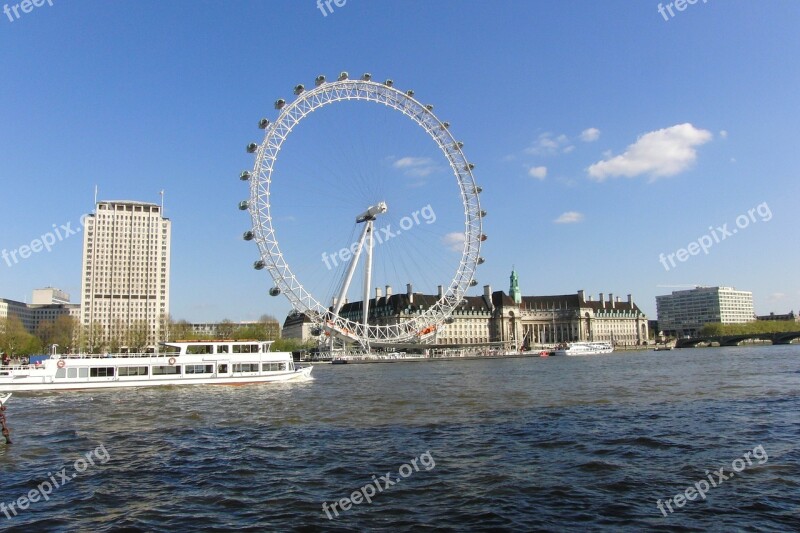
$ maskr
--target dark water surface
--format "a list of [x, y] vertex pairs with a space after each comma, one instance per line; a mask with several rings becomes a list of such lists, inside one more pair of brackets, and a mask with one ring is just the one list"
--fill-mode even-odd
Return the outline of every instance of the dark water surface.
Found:
[[[14, 395], [7, 413], [15, 444], [0, 447], [0, 502], [7, 506], [49, 480], [59, 484], [62, 467], [71, 481], [9, 519], [0, 511], [0, 531], [272, 531], [276, 530], [403, 531], [443, 530], [656, 531], [800, 531], [800, 345], [625, 353], [590, 357], [330, 366], [317, 365], [313, 382], [239, 387], [202, 387], [76, 392], [42, 395]], [[656, 505], [692, 487], [723, 467], [727, 477], [739, 458], [742, 471], [684, 505], [665, 517]], [[321, 507], [346, 497], [389, 472], [395, 483], [363, 502], [329, 520]], [[95, 464], [77, 461], [89, 454]]]

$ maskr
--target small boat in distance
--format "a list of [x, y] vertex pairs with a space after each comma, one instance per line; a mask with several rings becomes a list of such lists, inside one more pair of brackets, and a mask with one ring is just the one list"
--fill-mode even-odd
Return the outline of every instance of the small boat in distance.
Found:
[[309, 379], [313, 366], [296, 368], [290, 352], [269, 352], [272, 341], [188, 341], [161, 343], [167, 349], [166, 353], [150, 354], [59, 355], [54, 353], [47, 359], [34, 365], [0, 366], [0, 393], [23, 391], [43, 391], [176, 385], [241, 384]]
[[566, 355], [570, 356], [589, 355], [604, 354], [613, 352], [613, 345], [609, 342], [572, 342], [555, 349], [554, 355]]

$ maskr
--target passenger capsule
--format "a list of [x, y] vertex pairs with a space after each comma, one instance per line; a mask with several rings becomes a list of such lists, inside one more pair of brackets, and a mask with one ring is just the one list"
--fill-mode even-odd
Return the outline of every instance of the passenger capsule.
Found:
[[361, 79], [364, 81], [370, 81], [372, 77], [370, 73], [364, 73]]
[[478, 194], [482, 193], [483, 191], [482, 187], [478, 186], [476, 186], [475, 189], [475, 193]]
[[433, 111], [434, 107], [434, 106], [429, 104], [425, 106], [425, 109], [431, 112]]
[[483, 234], [481, 234], [480, 237], [481, 242], [485, 242], [488, 238], [487, 235]]
[[327, 78], [323, 75], [320, 75], [315, 78], [315, 86], [319, 86], [325, 83], [326, 79]]
[[443, 130], [444, 129], [449, 129], [450, 125], [450, 123], [448, 122], [443, 122], [441, 126]]
[[295, 95], [300, 95], [305, 89], [303, 85], [301, 84], [297, 84], [299, 85], [295, 86], [293, 91]]
[[468, 163], [464, 168], [465, 171], [469, 171], [474, 170], [475, 166], [474, 164], [470, 163]]
[[414, 92], [413, 90], [409, 90], [405, 92], [408, 97], [413, 97], [415, 93]]
[[240, 180], [245, 181], [249, 180], [251, 176], [249, 171], [242, 171], [240, 175]]
[[473, 287], [478, 285], [478, 281], [474, 279], [470, 281], [470, 286]]
[[261, 270], [266, 266], [263, 260], [256, 260], [253, 265], [254, 269], [259, 270]]
[[463, 148], [464, 144], [463, 142], [458, 141], [452, 145], [454, 149], [459, 149]]
[[285, 101], [284, 99], [277, 99], [274, 105], [275, 107], [275, 109], [279, 110], [283, 108], [284, 107], [286, 102]]
[[247, 231], [243, 233], [243, 238], [245, 241], [249, 241], [253, 240], [254, 236], [254, 235], [253, 231]]
[[393, 85], [393, 81], [392, 79], [388, 79], [384, 81], [384, 85], [388, 87], [392, 87]]
[[277, 287], [271, 287], [269, 291], [270, 296], [274, 296], [273, 297], [277, 296], [281, 294], [281, 290]]
[[248, 153], [254, 153], [257, 151], [258, 147], [259, 146], [255, 143], [251, 143], [247, 145], [247, 149], [246, 147]]
[[311, 335], [314, 336], [318, 336], [322, 334], [322, 329], [318, 327], [316, 327], [311, 329]]
[[259, 128], [261, 129], [265, 129], [269, 126], [270, 122], [268, 119], [264, 118], [262, 118], [259, 122]]
[[478, 257], [477, 262], [478, 265], [484, 264], [485, 260], [483, 257]]
[[482, 218], [486, 216], [488, 211], [482, 210], [479, 212], [479, 216]]
[[247, 200], [243, 200], [238, 204], [240, 210], [247, 210], [249, 207], [249, 203]]
[[346, 71], [342, 71], [344, 72], [341, 72], [338, 78], [338, 81], [343, 81], [348, 79], [349, 75]]
[[450, 316], [445, 321], [445, 323], [450, 324], [454, 323], [455, 321], [454, 317]]

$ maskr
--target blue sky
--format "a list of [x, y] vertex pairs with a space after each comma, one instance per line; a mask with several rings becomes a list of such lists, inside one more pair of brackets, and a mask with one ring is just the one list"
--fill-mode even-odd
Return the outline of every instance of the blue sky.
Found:
[[[701, 1], [665, 20], [654, 1], [499, 2], [350, 0], [324, 17], [313, 0], [202, 2], [114, 2], [53, 0], [12, 21], [0, 15], [2, 102], [0, 106], [0, 249], [15, 250], [59, 225], [72, 224], [92, 208], [95, 184], [102, 199], [131, 199], [158, 202], [160, 189], [166, 190], [166, 212], [173, 222], [171, 313], [191, 321], [253, 319], [266, 312], [282, 318], [289, 309], [286, 299], [268, 297], [268, 274], [252, 270], [257, 248], [240, 240], [250, 221], [235, 205], [248, 195], [237, 174], [254, 163], [244, 145], [262, 139], [258, 118], [275, 118], [274, 99], [291, 97], [294, 84], [312, 86], [316, 74], [369, 73], [416, 92], [463, 142], [483, 193], [486, 241], [478, 282], [507, 291], [510, 268], [516, 265], [524, 294], [633, 293], [636, 302], [655, 319], [655, 296], [683, 284], [728, 285], [753, 292], [757, 312], [800, 310], [797, 225], [800, 103], [800, 2]], [[276, 172], [281, 245], [309, 285], [322, 287], [320, 298], [329, 297], [332, 277], [318, 257], [351, 239], [353, 209], [387, 193], [393, 222], [430, 203], [438, 218], [385, 245], [380, 266], [397, 291], [404, 275], [422, 290], [443, 282], [458, 260], [444, 240], [458, 225], [459, 199], [429, 140], [400, 117], [354, 106], [332, 107], [290, 138]], [[27, 299], [32, 289], [50, 285], [79, 296], [82, 239], [77, 234], [12, 266], [0, 259], [0, 298]], [[707, 253], [660, 258], [710, 239]], [[410, 254], [418, 258], [394, 273], [388, 271]], [[740, 215], [750, 218], [743, 227], [735, 226]], [[731, 235], [719, 240], [724, 223]]]

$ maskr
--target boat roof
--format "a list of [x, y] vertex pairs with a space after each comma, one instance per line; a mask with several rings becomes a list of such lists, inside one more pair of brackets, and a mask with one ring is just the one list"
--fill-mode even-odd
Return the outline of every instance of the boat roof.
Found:
[[181, 346], [197, 344], [212, 345], [240, 345], [257, 343], [262, 344], [271, 344], [275, 341], [267, 341], [254, 339], [250, 340], [232, 339], [217, 339], [213, 340], [179, 340], [171, 342], [162, 342], [161, 345], [170, 346]]

